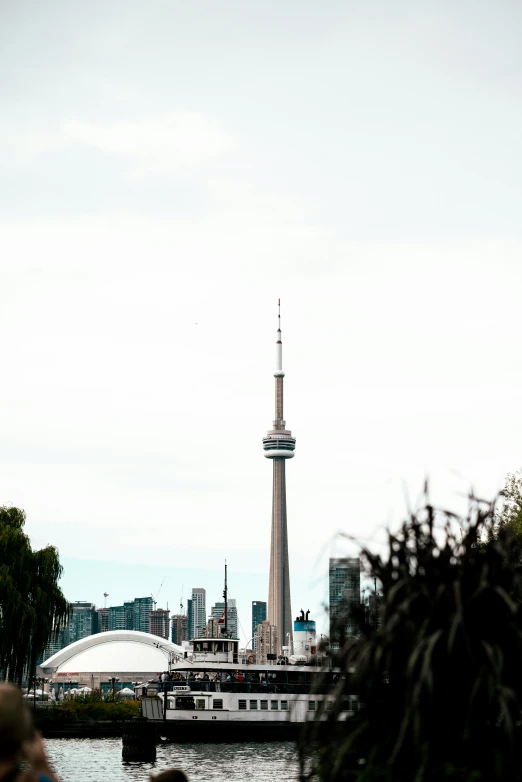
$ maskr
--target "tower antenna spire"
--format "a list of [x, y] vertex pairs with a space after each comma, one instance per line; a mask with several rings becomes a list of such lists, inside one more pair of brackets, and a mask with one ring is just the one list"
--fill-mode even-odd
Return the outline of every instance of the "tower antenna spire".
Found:
[[274, 374], [275, 377], [284, 377], [284, 373], [282, 367], [282, 340], [281, 338], [282, 334], [281, 330], [280, 299], [278, 299], [278, 325], [276, 347], [276, 370]]

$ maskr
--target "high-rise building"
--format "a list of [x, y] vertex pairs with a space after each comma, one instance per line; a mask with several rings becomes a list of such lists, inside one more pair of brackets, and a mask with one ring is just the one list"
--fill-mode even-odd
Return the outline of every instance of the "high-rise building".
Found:
[[169, 638], [170, 620], [170, 611], [163, 609], [154, 609], [150, 611], [149, 620], [149, 632], [154, 635], [167, 639]]
[[[233, 638], [238, 638], [238, 619], [236, 599], [230, 598], [227, 601], [228, 614], [227, 621], [227, 629], [228, 637]], [[217, 624], [222, 617], [223, 617], [225, 609], [225, 601], [218, 602], [211, 608], [211, 617], [215, 619]], [[219, 630], [223, 629], [224, 625], [222, 623], [218, 625]]]
[[214, 638], [219, 637], [220, 633], [218, 621], [214, 616], [210, 616], [207, 622], [206, 629], [206, 638]]
[[355, 620], [355, 611], [361, 605], [360, 586], [360, 558], [329, 558], [329, 606], [330, 628], [330, 643], [332, 648], [338, 648], [340, 636], [344, 633], [346, 635], [353, 635], [357, 633], [357, 626]]
[[257, 630], [257, 626], [263, 622], [266, 618], [267, 608], [266, 602], [260, 601], [252, 601], [252, 634], [253, 644], [252, 648], [255, 649], [256, 647]]
[[292, 637], [292, 619], [290, 589], [286, 496], [286, 460], [294, 456], [295, 442], [291, 432], [286, 429], [283, 406], [283, 383], [284, 373], [282, 367], [282, 345], [279, 307], [276, 349], [275, 393], [275, 418], [272, 429], [263, 440], [264, 455], [273, 461], [273, 487], [269, 585], [267, 615], [269, 624], [276, 627], [279, 647], [285, 644], [288, 636]]
[[125, 629], [130, 630], [135, 630], [135, 601], [127, 601], [123, 604], [125, 616]]
[[257, 626], [256, 631], [257, 640], [256, 657], [256, 663], [264, 666], [267, 662], [267, 654], [277, 655], [280, 648], [278, 638], [277, 628], [268, 621], [270, 620], [265, 620]]
[[129, 629], [126, 625], [126, 610], [124, 605], [119, 606], [112, 606], [108, 608], [108, 628], [110, 631], [117, 630], [122, 630]]
[[72, 643], [93, 634], [94, 626], [94, 619], [95, 607], [93, 603], [82, 601], [76, 601], [72, 606], [72, 612], [68, 626], [68, 643]]
[[95, 611], [94, 623], [94, 627], [93, 632], [96, 633], [105, 632], [109, 630], [109, 608], [100, 608]]
[[206, 590], [202, 588], [193, 588], [191, 597], [192, 603], [192, 639], [203, 635], [205, 630], [207, 621], [206, 614]]
[[63, 649], [69, 645], [69, 636], [68, 627], [63, 629], [55, 636], [51, 640], [40, 657], [36, 661], [39, 666], [42, 662]]
[[171, 619], [171, 639], [173, 643], [180, 645], [185, 641], [189, 640], [188, 637], [188, 616], [179, 614], [177, 615], [173, 615]]
[[135, 598], [134, 603], [134, 625], [133, 630], [144, 632], [149, 632], [150, 622], [150, 613], [153, 609], [153, 599], [151, 595], [150, 597]]
[[192, 600], [188, 598], [187, 603], [187, 626], [188, 640], [192, 642], [193, 636], [193, 619]]

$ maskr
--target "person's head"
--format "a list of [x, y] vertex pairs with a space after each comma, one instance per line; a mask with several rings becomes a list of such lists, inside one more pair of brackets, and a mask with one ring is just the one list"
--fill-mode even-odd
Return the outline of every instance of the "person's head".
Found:
[[158, 775], [152, 776], [150, 778], [152, 782], [188, 782], [188, 779], [184, 772], [180, 769], [170, 769], [159, 773]]
[[9, 683], [0, 683], [0, 761], [14, 760], [21, 754], [22, 744], [31, 738], [32, 730], [32, 723], [30, 714], [24, 702], [19, 688]]

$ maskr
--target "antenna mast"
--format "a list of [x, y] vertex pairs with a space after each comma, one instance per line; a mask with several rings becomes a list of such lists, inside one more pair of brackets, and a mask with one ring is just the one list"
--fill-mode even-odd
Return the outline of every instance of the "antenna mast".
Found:
[[225, 578], [223, 595], [225, 604], [225, 620], [224, 633], [225, 637], [228, 637], [228, 601], [227, 594], [228, 596], [227, 579], [227, 564], [225, 559]]

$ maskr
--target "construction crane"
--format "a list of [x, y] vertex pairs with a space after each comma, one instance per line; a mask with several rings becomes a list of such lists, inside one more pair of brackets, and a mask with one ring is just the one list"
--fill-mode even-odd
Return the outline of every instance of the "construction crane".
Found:
[[109, 595], [109, 593], [105, 593], [107, 592], [103, 593], [104, 595], [105, 600], [104, 601], [104, 608], [106, 608], [106, 600]]
[[180, 600], [180, 616], [183, 616], [183, 595], [184, 585], [182, 585], [182, 588]]
[[156, 610], [157, 600], [167, 576], [165, 576], [162, 581], [158, 590], [155, 597], [151, 592], [151, 596], [153, 599], [154, 610]]

